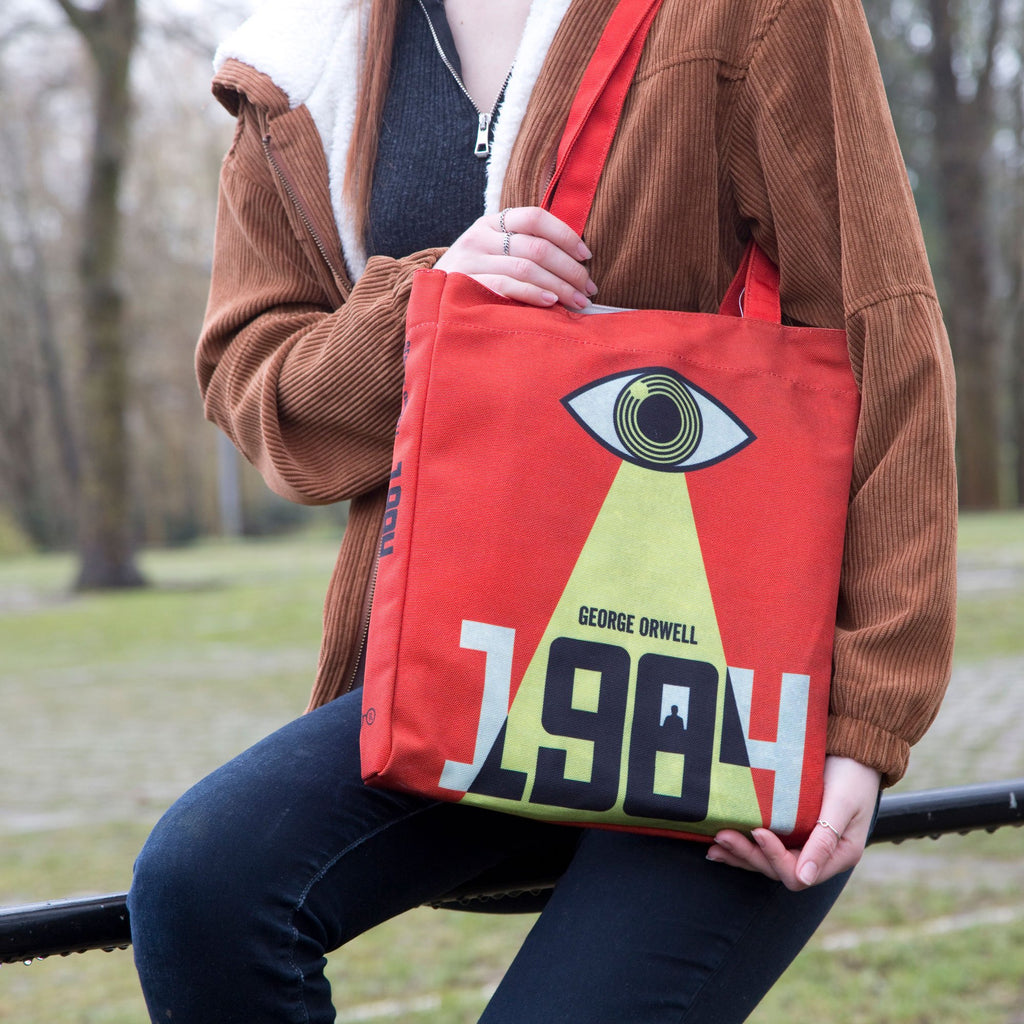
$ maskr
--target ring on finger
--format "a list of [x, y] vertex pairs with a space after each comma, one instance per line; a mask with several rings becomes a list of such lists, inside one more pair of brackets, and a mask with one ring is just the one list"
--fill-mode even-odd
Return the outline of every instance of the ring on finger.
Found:
[[830, 831], [835, 835], [837, 842], [842, 839], [842, 835], [839, 830], [838, 830], [826, 820], [821, 819], [816, 823]]
[[499, 230], [503, 236], [502, 241], [502, 251], [505, 256], [510, 256], [510, 245], [511, 237], [516, 233], [507, 228], [505, 220], [508, 211], [506, 207], [499, 212]]

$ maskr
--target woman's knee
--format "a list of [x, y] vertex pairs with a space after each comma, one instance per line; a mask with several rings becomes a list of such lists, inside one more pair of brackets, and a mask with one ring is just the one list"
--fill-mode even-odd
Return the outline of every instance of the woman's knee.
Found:
[[217, 933], [221, 922], [234, 919], [255, 896], [259, 887], [251, 872], [260, 860], [255, 848], [260, 838], [243, 816], [235, 814], [215, 783], [216, 774], [181, 797], [157, 823], [136, 860], [129, 897], [129, 909], [134, 938], [148, 932], [184, 931], [194, 936]]

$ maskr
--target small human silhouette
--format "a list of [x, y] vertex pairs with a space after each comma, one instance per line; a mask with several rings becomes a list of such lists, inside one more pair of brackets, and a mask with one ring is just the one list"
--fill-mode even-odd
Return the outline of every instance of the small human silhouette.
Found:
[[678, 705], [672, 704], [670, 713], [663, 722], [661, 728], [673, 735], [680, 735], [685, 734], [686, 728], [685, 722], [679, 714], [679, 710]]

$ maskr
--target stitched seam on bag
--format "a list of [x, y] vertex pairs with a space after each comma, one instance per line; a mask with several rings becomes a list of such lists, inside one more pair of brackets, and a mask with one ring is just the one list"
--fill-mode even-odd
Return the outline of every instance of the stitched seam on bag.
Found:
[[[419, 421], [416, 425], [415, 469], [408, 493], [411, 498], [411, 507], [407, 508], [410, 525], [405, 561], [407, 569], [411, 562], [417, 524], [416, 508], [419, 491], [418, 483], [422, 461], [423, 428], [432, 378], [432, 368], [436, 353], [437, 341], [436, 318], [407, 329], [407, 338], [411, 336], [413, 329], [434, 323], [435, 327], [430, 339], [430, 358], [427, 366]], [[378, 777], [386, 772], [393, 759], [394, 743], [393, 721], [397, 702], [398, 670], [402, 639], [402, 626], [405, 620], [405, 610], [408, 599], [409, 575], [408, 570], [404, 575], [401, 606], [399, 610], [395, 642], [394, 671], [391, 689], [391, 703], [388, 724], [388, 746], [387, 755], [377, 773]], [[404, 419], [407, 410], [402, 410]], [[398, 429], [402, 429], [401, 420]]]
[[[829, 393], [839, 395], [858, 393], [851, 374], [850, 387], [828, 387], [816, 386], [773, 371], [757, 370], [750, 367], [710, 362], [682, 355], [678, 350], [669, 349], [637, 348], [605, 344], [593, 341], [567, 337], [563, 334], [538, 330], [520, 330], [485, 326], [468, 320], [444, 319], [437, 326], [468, 328], [477, 333], [483, 332], [508, 337], [519, 335], [525, 337], [547, 339], [561, 343], [594, 348], [625, 354], [632, 354], [640, 356], [656, 356], [674, 360], [684, 358], [686, 363], [706, 370], [749, 373], [754, 376], [770, 378], [786, 382], [802, 390], [813, 393]], [[795, 331], [808, 330], [815, 331], [830, 330], [842, 335], [846, 332], [832, 328], [787, 328]], [[697, 316], [712, 314], [689, 314]]]

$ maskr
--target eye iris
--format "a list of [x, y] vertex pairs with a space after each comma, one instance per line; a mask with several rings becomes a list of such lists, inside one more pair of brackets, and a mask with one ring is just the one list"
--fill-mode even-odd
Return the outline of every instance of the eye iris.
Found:
[[666, 465], [682, 462], [698, 448], [702, 431], [702, 423], [699, 409], [692, 395], [679, 378], [663, 373], [651, 373], [639, 378], [623, 389], [616, 401], [614, 413], [615, 427], [623, 447], [635, 457], [647, 463]]

